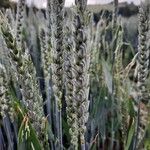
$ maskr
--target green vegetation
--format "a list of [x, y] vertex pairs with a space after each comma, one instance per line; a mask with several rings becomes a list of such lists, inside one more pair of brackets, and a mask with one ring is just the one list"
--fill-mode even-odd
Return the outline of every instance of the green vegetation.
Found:
[[61, 150], [65, 149], [76, 150], [125, 150], [140, 149], [149, 150], [150, 146], [150, 109], [149, 97], [150, 99], [149, 64], [150, 42], [150, 5], [147, 0], [140, 5], [138, 14], [129, 18], [125, 18], [118, 16], [119, 8], [118, 0], [114, 0], [114, 4], [106, 15], [106, 8], [102, 8], [98, 23], [94, 21], [94, 15], [89, 10], [87, 6], [87, 0], [75, 0], [75, 7], [69, 9], [65, 12], [64, 5], [65, 0], [48, 0], [48, 6], [45, 13], [30, 7], [27, 13], [25, 0], [18, 0], [16, 15], [12, 9], [4, 9], [0, 11], [0, 150], [10, 149], [15, 150]]

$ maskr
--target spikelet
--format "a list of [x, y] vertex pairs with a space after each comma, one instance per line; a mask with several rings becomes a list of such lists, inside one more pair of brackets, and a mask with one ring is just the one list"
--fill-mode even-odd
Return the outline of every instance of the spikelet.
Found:
[[138, 124], [136, 133], [137, 139], [136, 149], [137, 148], [138, 148], [143, 139], [145, 135], [145, 130], [148, 124], [148, 109], [147, 104], [149, 101], [149, 96], [147, 92], [146, 85], [146, 81], [148, 74], [149, 56], [149, 47], [147, 47], [147, 45], [146, 41], [148, 40], [147, 37], [147, 33], [149, 29], [148, 26], [148, 12], [144, 4], [141, 4], [140, 8], [139, 9], [139, 39], [138, 54], [138, 80], [137, 85], [138, 91], [137, 108], [138, 108], [137, 112]]
[[73, 73], [75, 77], [74, 84], [75, 87], [73, 95], [77, 103], [77, 107], [76, 111], [78, 119], [79, 133], [81, 147], [84, 149], [85, 147], [85, 137], [84, 137], [86, 130], [86, 124], [88, 117], [88, 110], [89, 102], [87, 96], [88, 98], [87, 88], [87, 82], [89, 79], [87, 73], [88, 73], [87, 66], [87, 42], [86, 27], [86, 23], [85, 21], [87, 16], [86, 13], [86, 9], [87, 1], [85, 0], [80, 0], [82, 1], [77, 0], [75, 1], [76, 7], [76, 12], [74, 25], [75, 29], [74, 38], [75, 43], [74, 56], [74, 61], [75, 61]]
[[66, 93], [65, 97], [67, 106], [66, 111], [67, 109], [67, 121], [70, 127], [69, 134], [70, 132], [71, 139], [71, 143], [72, 147], [76, 150], [78, 149], [78, 131], [77, 118], [76, 109], [77, 107], [75, 99], [73, 97], [74, 84], [73, 70], [73, 62], [72, 64], [73, 58], [73, 46], [74, 48], [72, 33], [70, 30], [70, 23], [66, 28], [66, 32], [65, 36], [66, 38], [65, 43], [64, 60], [64, 65], [65, 81], [65, 85]]
[[14, 121], [14, 117], [15, 115], [14, 110], [12, 106], [12, 102], [10, 98], [9, 91], [9, 82], [10, 80], [8, 75], [7, 75], [8, 73], [5, 67], [3, 66], [5, 65], [0, 64], [0, 113], [3, 118], [5, 118], [7, 114], [8, 114], [12, 122]]
[[9, 23], [12, 28], [15, 26], [15, 19], [13, 15], [13, 13], [11, 9], [7, 9], [6, 12], [6, 14], [5, 15], [8, 20]]

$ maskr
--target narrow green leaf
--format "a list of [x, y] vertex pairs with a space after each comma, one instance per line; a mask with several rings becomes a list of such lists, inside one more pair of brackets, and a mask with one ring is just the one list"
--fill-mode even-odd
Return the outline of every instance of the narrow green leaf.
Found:
[[129, 150], [131, 144], [133, 139], [135, 128], [135, 122], [133, 120], [131, 127], [130, 127], [128, 135], [127, 140], [125, 147], [125, 150]]

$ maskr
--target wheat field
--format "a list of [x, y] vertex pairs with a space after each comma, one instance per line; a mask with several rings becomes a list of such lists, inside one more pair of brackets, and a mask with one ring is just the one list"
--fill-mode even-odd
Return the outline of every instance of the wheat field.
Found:
[[[25, 0], [20, 0], [12, 7], [4, 8], [0, 7], [0, 150], [150, 150], [150, 79], [149, 75], [150, 67], [149, 63], [150, 55], [150, 4], [149, 0], [142, 1], [138, 8], [138, 12], [125, 17], [119, 14], [121, 5], [115, 0], [109, 5], [92, 7], [87, 5], [87, 0], [75, 0], [75, 6], [65, 9], [65, 0], [47, 0], [47, 5], [46, 9], [40, 9], [32, 7], [28, 7]], [[132, 11], [132, 4], [130, 8]]]

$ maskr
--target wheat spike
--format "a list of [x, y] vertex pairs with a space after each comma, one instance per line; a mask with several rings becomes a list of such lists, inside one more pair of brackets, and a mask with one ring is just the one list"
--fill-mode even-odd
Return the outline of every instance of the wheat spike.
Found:
[[3, 118], [5, 118], [7, 114], [8, 114], [12, 122], [14, 122], [15, 111], [14, 110], [12, 106], [12, 102], [10, 97], [9, 88], [10, 77], [8, 76], [8, 72], [4, 66], [5, 65], [0, 64], [0, 111], [1, 109], [0, 114], [1, 114]]
[[52, 48], [51, 46], [52, 63], [51, 67], [52, 71], [52, 79], [53, 89], [55, 100], [55, 109], [57, 124], [56, 132], [57, 136], [59, 142], [58, 145], [61, 150], [62, 146], [62, 122], [61, 118], [62, 100], [63, 76], [63, 48], [64, 50], [63, 43], [63, 34], [64, 8], [64, 0], [52, 0], [51, 6], [52, 10], [51, 16], [52, 22], [52, 35], [51, 39]]
[[16, 19], [17, 17], [16, 22], [16, 40], [18, 48], [21, 49], [22, 45], [22, 35], [23, 25], [25, 14], [25, 0], [19, 0], [17, 4], [17, 15]]
[[[138, 56], [138, 80], [137, 85], [138, 91], [137, 108], [138, 106], [137, 115], [138, 120], [137, 125], [136, 136], [137, 138], [136, 148], [138, 148], [145, 135], [145, 130], [148, 124], [148, 109], [147, 105], [149, 97], [147, 94], [146, 81], [148, 75], [149, 55], [149, 49], [147, 46], [147, 42], [146, 44], [147, 39], [148, 25], [148, 14], [146, 8], [142, 2], [141, 5], [139, 9], [139, 35]], [[143, 104], [145, 107], [141, 107]], [[145, 117], [147, 121], [145, 123]], [[143, 115], [143, 111], [144, 113], [144, 118]], [[146, 109], [142, 109], [145, 108], [146, 107]]]
[[76, 111], [78, 119], [79, 133], [81, 148], [84, 149], [85, 149], [85, 140], [86, 124], [88, 117], [88, 110], [89, 102], [87, 96], [88, 98], [87, 87], [87, 81], [89, 80], [87, 66], [87, 42], [86, 25], [86, 21], [85, 21], [87, 16], [86, 13], [86, 9], [87, 1], [85, 0], [80, 0], [82, 1], [77, 0], [75, 1], [76, 7], [76, 11], [74, 27], [75, 27], [74, 36], [75, 45], [74, 54], [74, 62], [75, 60], [74, 68], [73, 72], [75, 77], [74, 86], [75, 86], [74, 93], [74, 97], [77, 103], [77, 109]]
[[64, 58], [64, 67], [65, 77], [65, 81], [66, 97], [65, 95], [67, 106], [67, 121], [70, 127], [70, 128], [69, 132], [71, 136], [71, 143], [73, 148], [77, 150], [78, 148], [78, 128], [77, 121], [76, 106], [77, 108], [76, 102], [73, 96], [74, 87], [74, 83], [73, 68], [74, 67], [72, 62], [73, 60], [73, 49], [74, 47], [72, 33], [69, 28], [70, 26], [69, 24], [66, 28], [66, 36]]
[[23, 51], [18, 50], [17, 43], [13, 36], [11, 32], [11, 30], [7, 24], [3, 24], [1, 28], [2, 33], [6, 44], [8, 49], [9, 49], [9, 56], [12, 63], [12, 67], [16, 68], [16, 74], [17, 82], [18, 82], [20, 86], [20, 90], [22, 94], [22, 99], [25, 105], [25, 106], [28, 110], [28, 117], [30, 118], [31, 122], [36, 130], [41, 143], [43, 142], [43, 139], [40, 137], [43, 135], [43, 131], [45, 127], [42, 126], [42, 122], [45, 121], [44, 118], [43, 106], [43, 102], [40, 91], [39, 90], [39, 86], [37, 81], [35, 68], [31, 59], [31, 57], [29, 53], [29, 51], [26, 47]]

